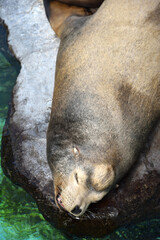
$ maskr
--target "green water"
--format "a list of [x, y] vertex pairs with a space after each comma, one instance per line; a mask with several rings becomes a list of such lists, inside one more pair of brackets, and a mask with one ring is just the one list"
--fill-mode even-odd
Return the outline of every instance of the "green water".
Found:
[[[39, 212], [35, 202], [23, 189], [12, 184], [10, 180], [6, 177], [4, 175], [0, 167], [0, 240], [68, 240], [63, 235], [49, 224], [43, 217]], [[8, 107], [8, 102], [10, 101], [12, 93], [12, 89], [15, 83], [18, 74], [20, 70], [20, 66], [19, 62], [15, 59], [9, 50], [7, 44], [7, 34], [1, 23], [0, 26], [0, 140], [2, 136], [2, 131], [5, 121], [7, 115]], [[122, 228], [107, 236], [102, 239], [107, 240], [152, 240], [160, 240], [160, 220], [156, 219], [151, 220], [132, 226]], [[98, 238], [89, 238], [92, 240], [98, 240]], [[82, 238], [81, 240], [89, 239], [87, 238]]]

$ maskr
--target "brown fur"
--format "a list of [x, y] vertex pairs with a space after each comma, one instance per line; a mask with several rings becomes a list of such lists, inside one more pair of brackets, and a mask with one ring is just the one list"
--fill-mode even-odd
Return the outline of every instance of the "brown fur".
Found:
[[71, 5], [79, 6], [83, 7], [94, 8], [98, 8], [104, 0], [57, 0], [57, 1]]
[[90, 11], [85, 8], [75, 6], [62, 3], [60, 2], [54, 1], [50, 3], [50, 23], [56, 34], [60, 37], [63, 30], [63, 24], [68, 17], [71, 16], [75, 15], [76, 16], [86, 16], [91, 15], [91, 11]]
[[[89, 204], [99, 200], [126, 174], [137, 158], [147, 138], [160, 116], [160, 23], [159, 12], [160, 0], [129, 1], [125, 0], [106, 0], [94, 15], [85, 17], [71, 16], [65, 19], [59, 35], [61, 39], [56, 68], [56, 77], [51, 116], [47, 136], [47, 156], [53, 175], [56, 196], [59, 195], [57, 205], [62, 205], [61, 207], [76, 216], [82, 215], [86, 210]], [[81, 213], [74, 213], [75, 206], [80, 206]]]

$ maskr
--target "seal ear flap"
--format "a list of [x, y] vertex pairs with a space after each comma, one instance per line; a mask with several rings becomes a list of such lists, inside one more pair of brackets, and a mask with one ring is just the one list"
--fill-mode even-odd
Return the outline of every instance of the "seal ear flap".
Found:
[[[85, 8], [71, 5], [70, 5], [56, 1], [50, 0], [49, 3], [47, 3], [45, 5], [47, 17], [49, 18], [49, 23], [50, 21], [51, 26], [55, 32], [60, 39], [63, 32], [65, 29], [65, 23], [68, 18], [72, 16], [79, 16], [79, 17], [91, 15], [93, 13]], [[48, 6], [47, 4], [48, 4], [50, 5]]]
[[101, 165], [96, 165], [91, 180], [93, 186], [97, 191], [101, 191], [106, 190], [113, 184], [115, 178], [115, 174], [112, 166], [111, 165], [107, 165], [107, 166], [103, 164], [99, 164]]

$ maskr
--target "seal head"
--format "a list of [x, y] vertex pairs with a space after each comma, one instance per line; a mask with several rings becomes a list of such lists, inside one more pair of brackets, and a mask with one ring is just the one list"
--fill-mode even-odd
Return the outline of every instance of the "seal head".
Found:
[[[78, 166], [73, 169], [68, 176], [60, 174], [58, 178], [61, 179], [59, 183], [54, 182], [57, 187], [55, 191], [56, 197], [56, 202], [60, 209], [65, 210], [75, 216], [79, 216], [83, 214], [92, 202], [96, 202], [102, 199], [106, 195], [110, 188], [113, 183], [114, 177], [114, 173], [112, 169], [103, 165], [99, 165], [86, 168], [88, 167], [81, 168], [84, 166], [78, 167]], [[91, 170], [93, 171], [91, 174]]]

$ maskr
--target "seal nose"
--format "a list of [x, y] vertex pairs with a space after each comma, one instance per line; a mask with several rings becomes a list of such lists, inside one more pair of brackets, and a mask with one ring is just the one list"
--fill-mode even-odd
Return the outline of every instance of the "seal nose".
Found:
[[71, 213], [76, 214], [80, 214], [82, 210], [80, 209], [78, 205], [74, 206], [76, 207], [71, 211]]

